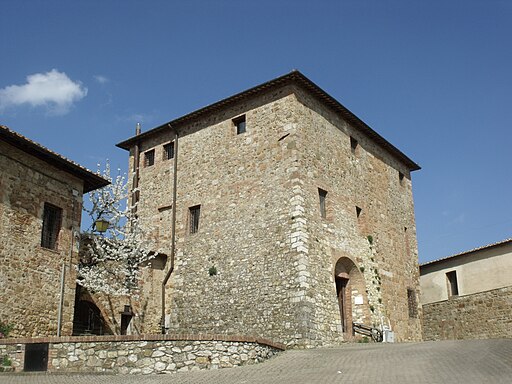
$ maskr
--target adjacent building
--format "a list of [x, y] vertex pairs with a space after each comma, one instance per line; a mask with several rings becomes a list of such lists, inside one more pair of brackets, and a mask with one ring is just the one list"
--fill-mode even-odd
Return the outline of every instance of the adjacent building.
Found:
[[423, 309], [423, 332], [425, 340], [495, 338], [512, 337], [512, 238], [478, 248], [445, 258], [426, 263], [420, 266], [421, 280], [421, 301]]
[[419, 274], [411, 174], [420, 167], [300, 72], [292, 72], [122, 141], [118, 146], [128, 151], [133, 203], [137, 202], [137, 214], [162, 255], [148, 270], [140, 299], [127, 301], [133, 311], [135, 329], [141, 333], [167, 332], [239, 334], [264, 337], [293, 346], [311, 346], [332, 344], [353, 338], [352, 323], [360, 323], [370, 326], [391, 328], [397, 341], [420, 340]]
[[108, 185], [106, 180], [75, 163], [0, 124], [0, 238], [0, 319], [15, 326], [10, 336], [38, 337], [71, 334], [74, 308], [76, 277], [74, 266], [77, 261], [77, 240], [80, 228], [83, 193]]

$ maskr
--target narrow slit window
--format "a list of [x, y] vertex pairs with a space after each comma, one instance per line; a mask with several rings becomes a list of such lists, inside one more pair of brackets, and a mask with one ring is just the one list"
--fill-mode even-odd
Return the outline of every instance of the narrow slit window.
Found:
[[358, 219], [361, 216], [362, 212], [362, 208], [361, 208], [357, 206], [355, 207], [356, 209], [356, 215]]
[[170, 142], [172, 143], [165, 144], [163, 147], [163, 160], [169, 160], [174, 158], [174, 142]]
[[153, 166], [155, 161], [155, 150], [153, 149], [144, 153], [144, 166], [146, 167]]
[[409, 318], [417, 318], [418, 316], [418, 309], [417, 298], [415, 290], [408, 288], [407, 291], [408, 308]]
[[446, 273], [448, 285], [448, 293], [449, 297], [456, 296], [460, 295], [459, 294], [458, 286], [457, 277], [456, 271], [452, 271], [447, 273]]
[[358, 147], [358, 142], [355, 138], [351, 137], [350, 138], [350, 142], [352, 154], [353, 153], [355, 154]]
[[194, 234], [198, 232], [199, 228], [200, 212], [200, 205], [195, 205], [197, 206], [190, 207], [189, 210], [189, 232], [190, 234]]
[[57, 244], [58, 236], [61, 226], [62, 213], [62, 209], [48, 203], [44, 203], [43, 222], [41, 240], [41, 246], [45, 248], [52, 249], [57, 249]]
[[399, 173], [399, 181], [400, 185], [403, 185], [404, 178], [404, 174], [400, 172]]
[[236, 118], [232, 120], [236, 128], [236, 131], [237, 135], [242, 134], [246, 132], [246, 116], [244, 115], [241, 116]]
[[319, 198], [319, 204], [320, 214], [322, 218], [326, 218], [326, 203], [327, 191], [324, 190], [319, 188], [318, 190]]

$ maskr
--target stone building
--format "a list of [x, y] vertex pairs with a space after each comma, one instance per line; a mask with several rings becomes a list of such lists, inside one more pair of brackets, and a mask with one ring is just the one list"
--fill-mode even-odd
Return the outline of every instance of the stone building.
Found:
[[421, 300], [423, 311], [423, 332], [425, 340], [454, 339], [468, 339], [512, 337], [512, 238], [503, 241], [485, 246], [445, 258], [426, 263], [420, 266]]
[[141, 304], [134, 309], [141, 333], [160, 330], [163, 312], [168, 332], [240, 334], [265, 337], [292, 346], [309, 346], [333, 344], [352, 338], [352, 323], [391, 327], [397, 341], [421, 340], [416, 233], [410, 172], [421, 168], [333, 98], [299, 72], [293, 72], [210, 105], [119, 143], [119, 147], [129, 151], [130, 180], [134, 189], [132, 200], [138, 202], [137, 213], [159, 249], [169, 257], [160, 259], [147, 275]]
[[9, 129], [0, 125], [0, 238], [0, 320], [15, 325], [11, 335], [33, 337], [71, 334], [74, 305], [76, 275], [72, 266], [77, 260], [77, 248], [76, 239], [80, 226], [83, 193], [107, 185], [107, 181], [77, 164]]

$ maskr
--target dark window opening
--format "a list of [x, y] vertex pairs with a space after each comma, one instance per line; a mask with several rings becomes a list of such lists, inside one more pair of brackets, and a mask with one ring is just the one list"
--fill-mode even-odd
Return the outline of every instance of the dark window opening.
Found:
[[60, 231], [62, 214], [62, 209], [48, 203], [44, 203], [43, 221], [41, 241], [41, 246], [45, 248], [52, 249], [56, 249], [59, 231]]
[[199, 228], [200, 210], [200, 205], [195, 205], [197, 206], [190, 207], [189, 210], [189, 232], [190, 234], [194, 234], [198, 232]]
[[246, 119], [245, 115], [243, 115], [232, 120], [236, 128], [236, 131], [237, 135], [241, 134], [246, 132]]
[[350, 138], [350, 143], [352, 152], [355, 153], [358, 146], [358, 142], [355, 138], [351, 137]]
[[174, 157], [174, 142], [170, 142], [172, 143], [165, 144], [163, 147], [164, 152], [163, 153], [163, 160], [167, 160], [175, 158]]
[[319, 203], [320, 213], [322, 218], [326, 218], [326, 201], [327, 191], [324, 190], [319, 188], [318, 190], [319, 198]]
[[152, 269], [159, 270], [163, 270], [165, 267], [167, 260], [167, 255], [163, 254], [159, 254], [150, 260], [150, 266]]
[[456, 271], [452, 271], [447, 273], [446, 274], [448, 282], [448, 293], [449, 297], [454, 296], [458, 296], [459, 292], [458, 289], [457, 276]]
[[146, 152], [145, 153], [144, 162], [144, 166], [146, 167], [154, 165], [155, 159], [155, 151], [154, 149]]
[[418, 316], [418, 311], [417, 298], [415, 290], [409, 288], [407, 291], [408, 308], [409, 318], [417, 318]]
[[362, 212], [362, 208], [358, 207], [359, 206], [354, 207], [356, 208], [356, 216], [359, 218]]
[[405, 176], [402, 172], [398, 172], [398, 183], [399, 181], [400, 185], [404, 185], [404, 180]]

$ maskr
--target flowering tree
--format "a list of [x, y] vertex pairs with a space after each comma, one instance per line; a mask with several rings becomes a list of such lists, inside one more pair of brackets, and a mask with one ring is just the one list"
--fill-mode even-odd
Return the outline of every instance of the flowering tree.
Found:
[[[119, 174], [114, 180], [110, 173], [110, 167], [107, 163], [102, 176], [111, 183], [107, 186], [89, 193], [91, 204], [90, 208], [84, 206], [84, 210], [92, 219], [91, 227], [84, 233], [82, 240], [83, 253], [77, 268], [78, 274], [77, 283], [92, 292], [98, 292], [116, 296], [137, 294], [142, 269], [157, 254], [151, 250], [151, 245], [145, 239], [144, 232], [135, 213], [135, 206], [128, 206], [128, 188], [125, 177], [126, 176]], [[95, 229], [95, 223], [100, 219], [108, 222], [108, 229], [99, 235]]]

